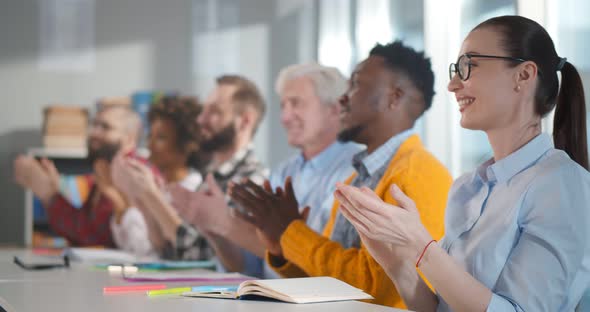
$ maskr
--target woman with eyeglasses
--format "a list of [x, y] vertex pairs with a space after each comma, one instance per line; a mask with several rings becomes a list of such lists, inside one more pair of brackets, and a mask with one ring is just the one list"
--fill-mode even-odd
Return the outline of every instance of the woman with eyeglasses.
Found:
[[[421, 222], [413, 201], [393, 185], [391, 192], [398, 206], [385, 204], [369, 190], [339, 184], [336, 195], [342, 206], [342, 212], [358, 230], [365, 244], [393, 281], [409, 309], [419, 311], [574, 311], [590, 282], [589, 266], [590, 262], [590, 174], [588, 168], [585, 103], [581, 79], [574, 66], [556, 53], [553, 42], [547, 32], [537, 22], [518, 16], [503, 16], [487, 20], [473, 29], [464, 41], [458, 61], [450, 66], [451, 80], [447, 88], [455, 94], [461, 114], [461, 127], [485, 131], [493, 150], [493, 157], [474, 171], [457, 179], [450, 191], [445, 220], [445, 237], [439, 242], [434, 241]], [[556, 107], [552, 139], [541, 131], [541, 120]], [[561, 72], [561, 88], [557, 73]]]

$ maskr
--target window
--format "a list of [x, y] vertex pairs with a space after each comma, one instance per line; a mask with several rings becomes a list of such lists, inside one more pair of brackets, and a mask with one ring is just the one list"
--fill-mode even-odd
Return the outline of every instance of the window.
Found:
[[[590, 47], [590, 42], [586, 39], [590, 37], [590, 21], [587, 17], [587, 12], [590, 11], [590, 2], [586, 0], [550, 0], [547, 4], [547, 8], [546, 12], [547, 20], [546, 27], [554, 42], [557, 52], [560, 57], [566, 57], [577, 69], [582, 79], [586, 98], [586, 113], [587, 125], [590, 121], [590, 59], [586, 54]], [[552, 124], [552, 119], [548, 124]]]

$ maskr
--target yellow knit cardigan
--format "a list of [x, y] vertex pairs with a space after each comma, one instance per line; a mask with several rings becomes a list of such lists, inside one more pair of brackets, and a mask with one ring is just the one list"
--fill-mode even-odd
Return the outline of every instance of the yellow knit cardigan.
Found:
[[[275, 271], [285, 277], [320, 276], [330, 276], [346, 282], [372, 295], [375, 299], [368, 302], [401, 308], [405, 308], [404, 303], [392, 282], [381, 267], [371, 256], [365, 247], [344, 249], [338, 242], [331, 241], [330, 238], [340, 204], [335, 200], [329, 220], [325, 227], [322, 235], [317, 234], [302, 221], [298, 220], [291, 223], [281, 237], [280, 242], [287, 263], [279, 267], [272, 266], [267, 252], [267, 261]], [[392, 184], [397, 184], [403, 192], [415, 201], [422, 222], [434, 239], [440, 239], [444, 232], [444, 210], [452, 179], [448, 171], [436, 158], [425, 149], [417, 135], [412, 135], [401, 144], [380, 181], [374, 190], [377, 195], [386, 202], [396, 204], [390, 193], [389, 189]], [[352, 174], [345, 183], [350, 183], [356, 174]]]

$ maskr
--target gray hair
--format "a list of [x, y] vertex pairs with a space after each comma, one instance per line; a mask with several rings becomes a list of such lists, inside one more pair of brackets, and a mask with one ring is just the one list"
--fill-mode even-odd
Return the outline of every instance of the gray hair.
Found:
[[309, 63], [307, 64], [298, 64], [287, 66], [280, 71], [275, 85], [275, 91], [280, 94], [285, 84], [289, 81], [298, 78], [305, 77], [309, 78], [314, 86], [316, 94], [323, 104], [328, 105], [338, 103], [338, 99], [347, 91], [347, 81], [346, 79], [337, 68], [324, 66], [316, 63]]

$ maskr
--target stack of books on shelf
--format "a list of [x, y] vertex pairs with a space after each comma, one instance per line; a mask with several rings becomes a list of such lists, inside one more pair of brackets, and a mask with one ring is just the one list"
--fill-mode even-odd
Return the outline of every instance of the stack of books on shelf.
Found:
[[85, 149], [88, 127], [88, 109], [76, 106], [56, 106], [47, 107], [44, 111], [44, 122], [43, 137], [44, 147], [50, 149]]

